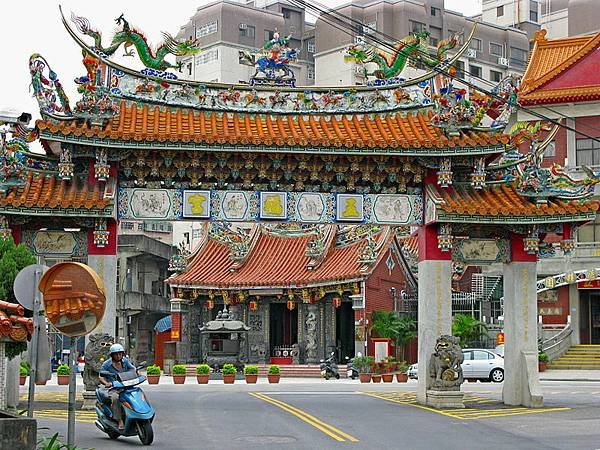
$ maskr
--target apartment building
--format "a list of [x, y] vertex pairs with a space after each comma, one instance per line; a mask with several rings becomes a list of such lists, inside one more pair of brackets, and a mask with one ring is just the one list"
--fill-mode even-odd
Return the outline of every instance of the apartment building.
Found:
[[[356, 27], [349, 33], [332, 26], [324, 16], [317, 19], [315, 37], [316, 48], [315, 59], [316, 84], [325, 85], [364, 84], [366, 80], [355, 65], [344, 63], [344, 50], [349, 44], [361, 41], [369, 42], [370, 29], [374, 29], [397, 41], [415, 32], [425, 30], [430, 33], [430, 44], [432, 53], [438, 42], [457, 32], [464, 32], [464, 36], [468, 35], [475, 22], [479, 22], [475, 37], [472, 41], [471, 47], [458, 61], [458, 76], [483, 87], [490, 88], [490, 82], [497, 82], [510, 73], [523, 73], [527, 62], [529, 46], [526, 32], [506, 26], [482, 22], [480, 18], [469, 18], [460, 13], [445, 9], [443, 0], [376, 0], [372, 1], [354, 0], [352, 2], [338, 7], [333, 10], [365, 25], [362, 29]], [[404, 72], [403, 77], [408, 78], [418, 73], [415, 69]], [[486, 79], [488, 83], [482, 82], [481, 78]]]
[[187, 24], [181, 27], [177, 37], [181, 39], [197, 38], [201, 41], [202, 52], [194, 57], [182, 58], [184, 78], [200, 81], [231, 83], [247, 83], [254, 72], [254, 68], [239, 63], [239, 50], [252, 50], [262, 47], [265, 41], [272, 39], [275, 31], [286, 36], [291, 35], [290, 47], [299, 49], [299, 59], [290, 65], [295, 75], [298, 85], [309, 85], [314, 84], [315, 75], [313, 54], [315, 50], [314, 41], [314, 26], [306, 23], [305, 11], [281, 0], [240, 2], [228, 0], [220, 0], [198, 8]]

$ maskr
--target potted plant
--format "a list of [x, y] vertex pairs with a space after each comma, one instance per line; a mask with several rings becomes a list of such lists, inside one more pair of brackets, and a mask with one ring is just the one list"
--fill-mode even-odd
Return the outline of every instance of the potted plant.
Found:
[[27, 376], [29, 375], [29, 370], [27, 366], [23, 365], [23, 363], [21, 363], [19, 370], [19, 383], [22, 387], [25, 384]]
[[62, 364], [58, 366], [57, 371], [58, 384], [61, 385], [68, 385], [69, 383], [70, 374], [71, 370], [69, 366], [66, 364]]
[[222, 373], [223, 379], [224, 384], [232, 384], [235, 382], [235, 378], [237, 371], [236, 367], [232, 364], [224, 364], [222, 369]]
[[369, 383], [371, 380], [371, 366], [373, 363], [373, 357], [369, 356], [360, 356], [353, 359], [353, 363], [354, 367], [358, 370], [361, 383]]
[[279, 383], [280, 379], [280, 369], [279, 365], [270, 365], [268, 371], [268, 379], [269, 383]]
[[375, 362], [374, 364], [373, 362], [373, 373], [371, 378], [373, 383], [377, 383], [381, 382], [382, 377], [381, 372], [382, 368], [380, 363]]
[[393, 381], [394, 374], [393, 373], [396, 365], [394, 357], [390, 355], [384, 358], [382, 365], [381, 363], [383, 373], [382, 374], [382, 378], [383, 382], [389, 383]]
[[174, 384], [184, 384], [186, 379], [186, 366], [182, 364], [175, 364], [172, 368], [172, 375]]
[[147, 379], [149, 384], [158, 384], [160, 379], [161, 370], [159, 366], [157, 365], [150, 365], [146, 367], [146, 371]]
[[258, 376], [258, 366], [254, 365], [249, 365], [244, 367], [244, 373], [246, 381], [249, 384], [254, 384], [257, 382]]
[[205, 364], [201, 364], [196, 367], [196, 371], [197, 379], [198, 384], [208, 384], [211, 369], [209, 365]]
[[408, 373], [407, 375], [408, 367], [409, 367], [406, 363], [405, 361], [402, 361], [397, 364], [396, 371], [397, 369], [396, 376], [397, 382], [407, 382], [408, 378]]
[[538, 366], [539, 372], [542, 372], [546, 370], [549, 359], [548, 355], [545, 352], [541, 351], [538, 354]]

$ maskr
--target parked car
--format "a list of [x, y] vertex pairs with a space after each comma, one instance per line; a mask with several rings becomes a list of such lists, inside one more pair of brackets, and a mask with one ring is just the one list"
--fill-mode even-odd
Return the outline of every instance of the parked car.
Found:
[[[463, 370], [463, 377], [466, 379], [478, 379], [484, 381], [502, 382], [504, 379], [504, 358], [493, 351], [485, 349], [463, 349], [464, 360], [461, 366]], [[407, 371], [409, 378], [418, 379], [418, 364], [414, 363]]]

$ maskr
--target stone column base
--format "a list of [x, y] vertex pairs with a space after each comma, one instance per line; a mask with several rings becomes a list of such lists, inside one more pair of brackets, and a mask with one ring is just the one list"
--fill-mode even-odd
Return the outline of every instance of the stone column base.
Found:
[[95, 409], [96, 399], [96, 395], [94, 391], [84, 391], [82, 395], [83, 395], [83, 403], [81, 409], [84, 410], [93, 410]]
[[426, 404], [433, 407], [438, 409], [449, 408], [465, 408], [463, 401], [464, 393], [461, 391], [449, 391], [427, 390], [427, 399]]

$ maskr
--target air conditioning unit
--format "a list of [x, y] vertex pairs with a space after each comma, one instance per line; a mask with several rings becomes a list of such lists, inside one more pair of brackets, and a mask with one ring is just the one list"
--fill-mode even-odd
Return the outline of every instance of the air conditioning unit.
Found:
[[477, 51], [475, 49], [469, 48], [466, 52], [466, 56], [470, 58], [476, 58], [477, 56]]
[[357, 295], [352, 295], [348, 296], [352, 299], [353, 304], [352, 307], [355, 310], [359, 309], [363, 309], [365, 308], [364, 295], [360, 294], [355, 294]]
[[240, 23], [239, 25], [239, 29], [242, 30], [246, 30], [248, 27], [249, 26], [245, 23]]
[[508, 58], [500, 57], [498, 59], [498, 64], [503, 66], [508, 67], [509, 65], [509, 60]]

